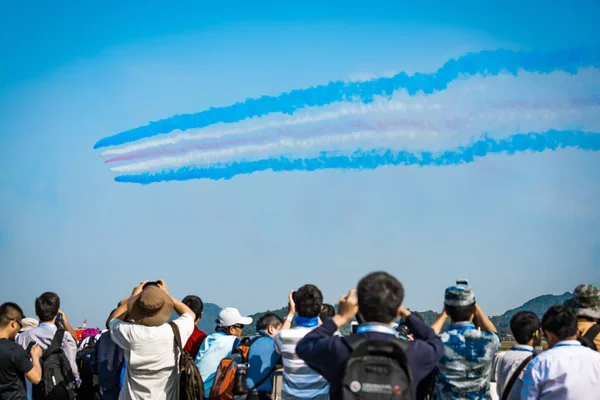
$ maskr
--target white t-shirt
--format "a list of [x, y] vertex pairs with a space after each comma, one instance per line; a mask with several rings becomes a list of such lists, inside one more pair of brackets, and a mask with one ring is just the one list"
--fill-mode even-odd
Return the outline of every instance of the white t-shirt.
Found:
[[[140, 400], [144, 399], [161, 400], [177, 400], [178, 379], [177, 366], [180, 351], [177, 351], [171, 326], [166, 323], [158, 327], [149, 327], [113, 319], [109, 325], [110, 330], [113, 341], [124, 350], [126, 366], [125, 380], [119, 396], [119, 400]], [[189, 314], [184, 314], [173, 321], [179, 327], [182, 343], [186, 343], [193, 331], [194, 325], [193, 317]]]

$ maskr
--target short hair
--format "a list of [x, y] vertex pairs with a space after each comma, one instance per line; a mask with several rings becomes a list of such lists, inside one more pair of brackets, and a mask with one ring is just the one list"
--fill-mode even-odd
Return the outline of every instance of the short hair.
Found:
[[513, 316], [510, 321], [510, 328], [516, 341], [520, 344], [524, 345], [533, 339], [535, 333], [539, 331], [541, 327], [541, 320], [535, 313], [527, 311], [520, 311]]
[[357, 287], [358, 304], [360, 313], [366, 322], [392, 323], [397, 317], [398, 309], [402, 304], [404, 297], [404, 289], [402, 284], [393, 276], [385, 272], [374, 272], [367, 275], [360, 280]]
[[196, 319], [200, 318], [201, 313], [202, 314], [204, 307], [203, 300], [202, 302], [201, 298], [195, 295], [187, 295], [182, 301], [185, 305], [189, 307], [195, 314], [196, 315]]
[[564, 340], [569, 337], [575, 336], [578, 332], [577, 317], [571, 309], [563, 306], [557, 305], [549, 308], [544, 315], [542, 319], [542, 329], [545, 331], [550, 332], [557, 336], [559, 340]]
[[469, 321], [474, 314], [475, 308], [475, 303], [463, 306], [452, 306], [446, 305], [445, 308], [448, 315], [449, 315], [453, 322], [462, 322]]
[[315, 318], [320, 314], [323, 302], [322, 292], [314, 285], [308, 284], [299, 288], [294, 297], [294, 301], [296, 306], [296, 310], [299, 316], [309, 318]]
[[330, 304], [326, 303], [322, 305], [322, 310], [319, 316], [322, 322], [334, 316], [335, 314], [335, 308]]
[[271, 312], [267, 312], [261, 316], [256, 325], [256, 329], [260, 331], [265, 331], [271, 326], [276, 328], [280, 327], [283, 323], [283, 319], [276, 314]]
[[24, 316], [23, 311], [20, 306], [15, 303], [11, 302], [6, 302], [0, 306], [0, 327], [4, 328], [13, 320], [21, 320]]
[[35, 311], [41, 322], [45, 322], [52, 321], [58, 314], [60, 307], [60, 300], [59, 296], [55, 293], [51, 292], [44, 292], [40, 297], [36, 298], [35, 305]]

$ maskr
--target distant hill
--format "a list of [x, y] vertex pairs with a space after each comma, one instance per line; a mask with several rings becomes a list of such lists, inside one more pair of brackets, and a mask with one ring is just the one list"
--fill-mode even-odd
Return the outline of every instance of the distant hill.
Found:
[[[548, 308], [554, 305], [561, 304], [566, 300], [572, 297], [572, 293], [566, 292], [561, 295], [542, 295], [528, 301], [521, 306], [507, 311], [501, 315], [491, 317], [492, 321], [502, 335], [510, 332], [510, 320], [518, 311], [531, 311], [541, 317]], [[197, 327], [208, 333], [213, 333], [216, 325], [216, 320], [221, 309], [218, 305], [211, 303], [205, 303], [203, 317]], [[273, 312], [283, 318], [287, 315], [287, 307], [283, 307], [275, 310], [269, 310], [252, 314], [253, 323], [244, 330], [244, 335], [253, 335], [256, 331], [256, 323], [261, 316], [267, 312]], [[430, 325], [436, 320], [439, 315], [437, 312], [429, 310], [419, 313], [423, 318], [426, 324]], [[342, 327], [342, 333], [350, 333], [350, 326]], [[174, 312], [173, 318], [177, 316]]]
[[566, 292], [561, 295], [542, 295], [528, 301], [521, 306], [510, 310], [499, 316], [492, 317], [491, 320], [496, 326], [500, 333], [510, 333], [510, 320], [518, 311], [531, 311], [541, 318], [548, 308], [554, 305], [562, 305], [565, 300], [572, 298], [572, 293]]

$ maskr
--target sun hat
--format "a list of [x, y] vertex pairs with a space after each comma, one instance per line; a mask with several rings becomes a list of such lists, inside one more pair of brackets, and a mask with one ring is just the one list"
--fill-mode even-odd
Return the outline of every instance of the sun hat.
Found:
[[147, 285], [139, 295], [133, 297], [129, 300], [127, 305], [128, 311], [128, 320], [135, 323], [152, 327], [159, 326], [167, 322], [171, 316], [173, 311], [174, 305], [172, 298], [166, 292], [156, 285]]

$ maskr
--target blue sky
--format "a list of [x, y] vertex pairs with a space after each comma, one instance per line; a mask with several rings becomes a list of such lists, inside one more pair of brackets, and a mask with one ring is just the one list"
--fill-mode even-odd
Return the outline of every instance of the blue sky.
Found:
[[595, 2], [575, 2], [564, 8], [549, 2], [475, 2], [458, 7], [440, 1], [426, 6], [411, 2], [307, 2], [293, 6], [275, 2], [233, 2], [207, 6], [200, 2], [181, 2], [169, 8], [158, 2], [129, 2], [111, 5], [89, 2], [23, 4], [4, 2], [0, 16], [0, 155], [6, 172], [0, 175], [0, 279], [4, 284], [0, 301], [17, 301], [31, 314], [35, 296], [48, 289], [60, 293], [65, 309], [76, 323], [85, 318], [99, 325], [110, 310], [140, 279], [166, 278], [174, 295], [198, 294], [208, 301], [250, 312], [283, 306], [287, 291], [306, 282], [318, 283], [331, 303], [368, 271], [386, 268], [406, 284], [408, 306], [419, 309], [440, 308], [444, 288], [458, 278], [469, 277], [485, 310], [496, 314], [543, 293], [561, 293], [583, 282], [600, 283], [600, 214], [596, 205], [600, 194], [600, 155], [573, 150], [482, 159], [474, 164], [444, 168], [388, 168], [360, 172], [334, 171], [255, 174], [217, 182], [195, 181], [144, 186], [117, 184], [92, 146], [100, 138], [179, 113], [193, 112], [254, 97], [345, 79], [379, 75], [397, 71], [428, 72], [469, 51], [501, 48], [547, 51], [599, 42], [595, 17], [600, 10]]

